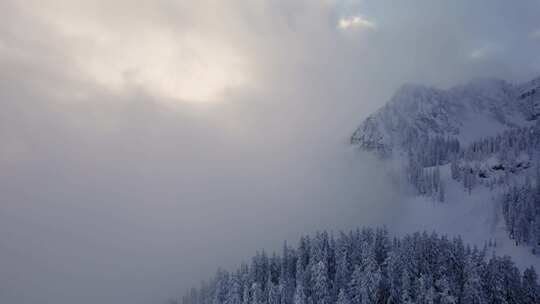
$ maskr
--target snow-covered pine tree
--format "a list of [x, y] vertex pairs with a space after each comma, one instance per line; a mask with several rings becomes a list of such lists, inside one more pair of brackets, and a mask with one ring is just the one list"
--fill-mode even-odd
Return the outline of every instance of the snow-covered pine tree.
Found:
[[231, 276], [230, 283], [228, 288], [228, 292], [226, 298], [226, 304], [242, 304], [242, 296], [241, 283], [240, 279], [239, 274], [235, 274]]
[[426, 274], [422, 274], [418, 280], [419, 282], [419, 287], [417, 299], [417, 303], [420, 304], [434, 304], [435, 302], [435, 291], [433, 286], [431, 277], [430, 276]]
[[294, 304], [307, 304], [307, 298], [305, 292], [305, 290], [302, 283], [300, 283], [296, 285], [296, 288], [294, 298]]
[[313, 286], [312, 297], [314, 304], [330, 304], [329, 282], [326, 264], [324, 261], [320, 261], [312, 266], [312, 274]]
[[336, 269], [334, 287], [337, 290], [342, 290], [346, 292], [348, 288], [348, 284], [351, 280], [352, 266], [351, 258], [352, 250], [349, 237], [345, 233], [341, 232], [340, 237], [337, 241], [335, 254], [336, 264]]
[[255, 282], [255, 283], [252, 284], [251, 291], [252, 289], [251, 296], [251, 304], [266, 304], [266, 302], [264, 298], [263, 297], [263, 292], [261, 287], [260, 284], [259, 284]]
[[[242, 304], [250, 304], [252, 303], [252, 299], [250, 297], [250, 290], [249, 283], [248, 281], [244, 287], [244, 289], [242, 299]], [[204, 301], [203, 303], [200, 304], [204, 304]]]
[[465, 269], [466, 279], [463, 292], [463, 297], [462, 304], [487, 304], [486, 298], [483, 292], [482, 279], [481, 277], [482, 273], [481, 264], [478, 264], [474, 256], [471, 256], [466, 259], [466, 264]]
[[401, 281], [401, 290], [400, 299], [402, 304], [411, 304], [415, 303], [413, 299], [411, 288], [412, 284], [411, 283], [411, 279], [409, 273], [406, 269], [402, 272]]
[[361, 266], [360, 265], [356, 265], [354, 272], [352, 273], [351, 280], [349, 284], [349, 297], [352, 304], [362, 304], [362, 285], [363, 271]]
[[227, 304], [227, 296], [230, 288], [229, 283], [229, 274], [226, 270], [219, 269], [216, 276], [215, 284], [215, 288], [213, 304]]
[[367, 257], [364, 262], [365, 267], [360, 277], [360, 294], [361, 304], [373, 304], [377, 303], [380, 295], [379, 287], [382, 279], [380, 269], [375, 259], [375, 252], [371, 252], [365, 256]]
[[438, 279], [436, 283], [437, 291], [436, 298], [436, 302], [440, 304], [456, 304], [457, 302], [457, 297], [453, 296], [451, 292], [451, 288], [448, 280], [446, 276], [444, 275], [439, 279]]
[[344, 289], [340, 289], [336, 303], [337, 304], [350, 304], [350, 302], [346, 292], [345, 293]]
[[540, 289], [538, 283], [538, 277], [534, 268], [530, 267], [524, 271], [522, 283], [523, 289], [523, 304], [529, 304], [540, 303]]
[[278, 284], [272, 283], [270, 283], [269, 293], [268, 298], [268, 304], [280, 304], [281, 302], [281, 296], [282, 294]]
[[286, 242], [285, 242], [283, 247], [281, 263], [281, 272], [279, 284], [280, 286], [280, 290], [282, 291], [281, 304], [292, 304], [294, 295], [295, 287], [296, 258], [294, 251], [289, 248]]

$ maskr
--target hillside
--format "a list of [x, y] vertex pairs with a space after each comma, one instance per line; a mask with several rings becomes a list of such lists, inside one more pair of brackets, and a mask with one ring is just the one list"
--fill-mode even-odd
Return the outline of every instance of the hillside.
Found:
[[487, 256], [488, 250], [465, 245], [460, 238], [449, 239], [436, 234], [416, 233], [399, 238], [392, 238], [385, 229], [365, 229], [341, 233], [335, 238], [326, 232], [321, 232], [312, 237], [304, 235], [296, 248], [284, 245], [282, 254], [269, 256], [264, 252], [255, 255], [250, 264], [242, 264], [236, 271], [219, 270], [214, 278], [207, 282], [203, 282], [200, 288], [193, 288], [182, 299], [183, 304], [319, 304], [424, 303], [450, 304], [455, 303], [516, 303], [531, 304], [540, 302], [540, 288], [534, 268], [528, 268], [522, 272], [517, 268], [509, 257]]
[[464, 225], [481, 218], [490, 225], [492, 231], [484, 236], [486, 243], [497, 234], [496, 227], [502, 227], [514, 244], [530, 246], [534, 255], [540, 252], [540, 152], [540, 77], [523, 84], [513, 84], [497, 79], [476, 80], [468, 84], [444, 90], [415, 85], [406, 85], [399, 89], [388, 103], [365, 120], [352, 135], [350, 142], [364, 150], [371, 151], [380, 157], [398, 163], [400, 173], [417, 196], [457, 206], [467, 200], [467, 209], [475, 209], [473, 205], [482, 206], [484, 214], [467, 219], [467, 214], [462, 219]]

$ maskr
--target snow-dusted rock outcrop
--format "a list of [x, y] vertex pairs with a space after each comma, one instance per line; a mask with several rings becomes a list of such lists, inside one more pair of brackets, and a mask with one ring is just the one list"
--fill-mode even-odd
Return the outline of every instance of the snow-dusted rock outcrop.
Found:
[[[527, 119], [536, 118], [540, 92], [540, 88], [535, 88], [534, 84], [540, 85], [540, 78], [531, 84], [529, 90], [525, 90], [526, 85], [514, 85], [502, 80], [492, 79], [475, 80], [469, 84], [446, 90], [437, 89], [418, 85], [405, 85], [399, 89], [387, 104], [365, 120], [356, 130], [351, 138], [351, 142], [358, 145], [367, 150], [375, 150], [385, 155], [395, 150], [407, 150], [419, 142], [436, 137], [455, 138], [463, 145], [486, 136], [490, 136], [512, 127], [523, 126], [527, 124]], [[532, 106], [524, 106], [525, 101], [529, 104], [535, 102], [534, 110], [528, 109]]]
[[540, 77], [537, 78], [518, 87], [518, 94], [517, 98], [519, 101], [522, 110], [528, 120], [533, 120], [537, 119], [540, 115]]

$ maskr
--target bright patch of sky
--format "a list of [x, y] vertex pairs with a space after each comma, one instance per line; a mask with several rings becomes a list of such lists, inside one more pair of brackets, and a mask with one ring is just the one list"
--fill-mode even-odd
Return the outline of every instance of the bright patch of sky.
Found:
[[375, 29], [377, 25], [373, 22], [366, 19], [365, 17], [361, 16], [350, 16], [352, 17], [347, 17], [341, 18], [338, 22], [338, 28], [343, 29], [343, 30], [360, 28], [367, 29]]

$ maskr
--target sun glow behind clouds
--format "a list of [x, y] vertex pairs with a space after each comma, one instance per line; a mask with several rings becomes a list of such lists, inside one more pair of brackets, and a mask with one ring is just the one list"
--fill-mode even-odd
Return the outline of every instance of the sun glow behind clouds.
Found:
[[84, 70], [98, 82], [118, 90], [128, 87], [137, 86], [151, 94], [168, 99], [199, 102], [208, 101], [217, 101], [227, 89], [247, 85], [249, 81], [246, 70], [246, 65], [238, 51], [217, 41], [196, 35], [185, 35], [181, 41], [177, 41], [173, 36], [158, 32], [150, 32], [134, 40], [119, 39], [114, 41], [101, 43], [91, 52], [80, 57], [80, 62]]
[[[56, 6], [43, 6], [38, 16], [45, 16], [48, 22], [66, 37], [73, 44], [73, 57], [78, 68], [91, 80], [112, 90], [120, 92], [135, 88], [162, 100], [200, 102], [220, 101], [230, 88], [252, 86], [253, 77], [249, 71], [248, 57], [237, 45], [233, 45], [223, 37], [200, 28], [174, 28], [159, 23], [159, 17], [144, 14], [140, 17], [150, 19], [138, 24], [124, 24], [103, 12], [99, 11], [100, 7], [89, 5], [88, 9], [95, 11], [87, 15], [81, 14], [81, 9], [64, 2], [60, 8]], [[133, 18], [136, 22], [141, 19]]]

